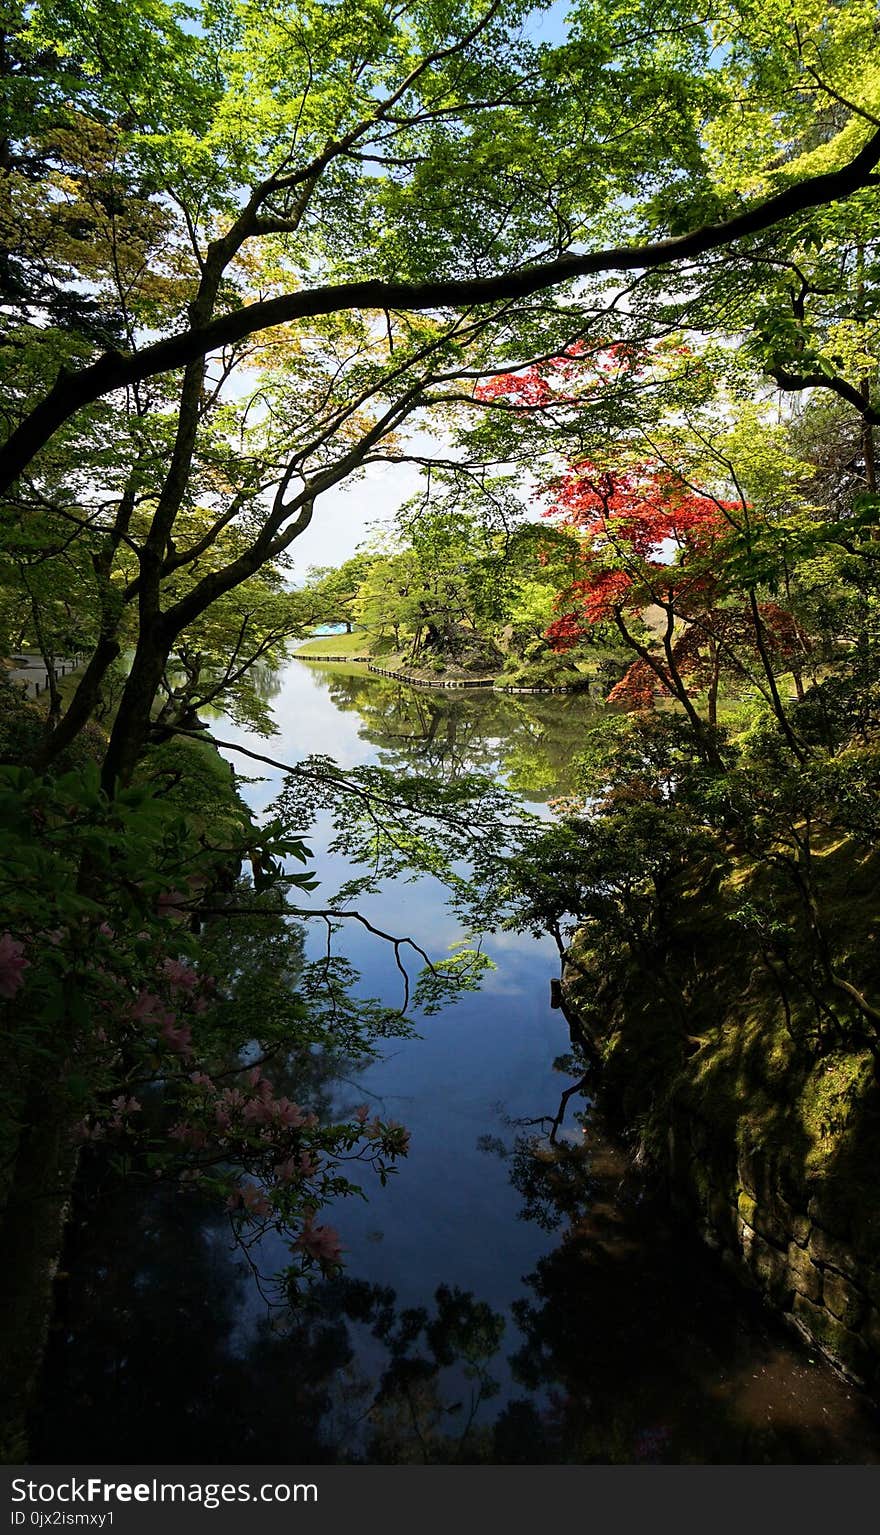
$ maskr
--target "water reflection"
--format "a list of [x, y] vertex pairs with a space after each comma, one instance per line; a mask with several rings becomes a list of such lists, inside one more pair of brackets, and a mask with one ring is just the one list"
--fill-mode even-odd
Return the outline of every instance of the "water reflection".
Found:
[[[492, 939], [497, 970], [482, 990], [431, 1020], [421, 1039], [397, 1041], [384, 1060], [363, 1068], [336, 1060], [313, 1061], [316, 1094], [329, 1101], [374, 1099], [413, 1129], [412, 1153], [396, 1181], [364, 1202], [349, 1199], [334, 1217], [349, 1253], [345, 1277], [318, 1285], [296, 1309], [265, 1307], [217, 1209], [158, 1189], [137, 1202], [121, 1187], [81, 1188], [32, 1438], [35, 1461], [264, 1463], [389, 1462], [875, 1461], [880, 1458], [878, 1420], [867, 1402], [783, 1333], [671, 1217], [590, 1107], [584, 1062], [570, 1052], [561, 1015], [548, 1008], [553, 945], [507, 934]], [[534, 803], [566, 790], [572, 757], [595, 715], [585, 698], [410, 691], [390, 682], [293, 662], [277, 694], [283, 758], [335, 740], [342, 759], [445, 772], [496, 771]], [[430, 887], [400, 886], [385, 896], [387, 921], [442, 946], [456, 931]], [[348, 947], [371, 993], [383, 990], [388, 962], [361, 936]], [[306, 720], [310, 741], [295, 739]]]
[[122, 1462], [136, 1449], [142, 1462], [417, 1463], [848, 1462], [878, 1459], [877, 1418], [859, 1395], [793, 1347], [763, 1311], [720, 1273], [709, 1254], [672, 1225], [626, 1157], [602, 1131], [594, 1111], [582, 1109], [554, 1147], [543, 1134], [511, 1123], [509, 1136], [484, 1142], [484, 1153], [505, 1162], [525, 1219], [558, 1232], [507, 1315], [452, 1283], [441, 1283], [421, 1305], [404, 1305], [394, 1288], [350, 1273], [315, 1286], [298, 1307], [264, 1309], [252, 1325], [241, 1326], [251, 1280], [215, 1207], [160, 1191], [136, 1208], [122, 1189], [94, 1204], [77, 1224], [48, 1363], [47, 1389], [34, 1428], [33, 1459]]
[[510, 788], [529, 802], [541, 802], [575, 787], [573, 762], [589, 724], [594, 722], [601, 711], [583, 695], [507, 694], [491, 690], [419, 689], [361, 671], [329, 666], [309, 666], [319, 686], [325, 687], [338, 711], [360, 715], [359, 735], [378, 749], [376, 759], [381, 765], [458, 778], [470, 773], [493, 774], [504, 778]]

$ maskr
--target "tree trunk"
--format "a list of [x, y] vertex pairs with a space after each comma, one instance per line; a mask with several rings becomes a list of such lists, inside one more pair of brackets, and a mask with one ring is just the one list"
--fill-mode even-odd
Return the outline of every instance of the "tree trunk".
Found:
[[171, 644], [158, 631], [140, 637], [131, 670], [127, 679], [111, 734], [102, 770], [102, 783], [106, 792], [112, 796], [117, 787], [128, 785], [149, 736], [153, 704], [160, 686]]
[[108, 637], [100, 640], [81, 678], [75, 694], [66, 711], [51, 734], [42, 742], [33, 764], [36, 771], [43, 772], [76, 737], [93, 716], [100, 693], [101, 683], [109, 667], [120, 653], [120, 646], [116, 639]]

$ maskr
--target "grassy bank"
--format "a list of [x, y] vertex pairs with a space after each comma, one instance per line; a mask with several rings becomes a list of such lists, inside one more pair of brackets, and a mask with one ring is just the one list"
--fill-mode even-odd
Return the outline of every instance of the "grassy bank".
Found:
[[368, 656], [382, 653], [382, 642], [368, 632], [362, 630], [347, 634], [320, 635], [305, 642], [296, 648], [294, 655], [304, 658], [311, 656], [336, 658], [348, 660], [353, 657]]

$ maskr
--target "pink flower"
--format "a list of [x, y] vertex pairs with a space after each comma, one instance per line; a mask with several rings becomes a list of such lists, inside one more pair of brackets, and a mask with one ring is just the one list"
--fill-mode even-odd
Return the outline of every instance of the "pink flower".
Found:
[[355, 1118], [363, 1125], [369, 1117], [369, 1107], [365, 1104], [361, 1104], [355, 1111]]
[[279, 1182], [286, 1183], [297, 1181], [300, 1175], [300, 1171], [296, 1163], [293, 1158], [289, 1158], [276, 1166], [274, 1170], [275, 1175]]
[[254, 1185], [247, 1185], [234, 1191], [227, 1200], [227, 1208], [234, 1210], [243, 1210], [246, 1214], [258, 1217], [267, 1216], [271, 1211], [271, 1204], [263, 1191]]
[[310, 1217], [305, 1223], [299, 1236], [292, 1245], [292, 1250], [301, 1252], [305, 1255], [315, 1259], [323, 1265], [332, 1265], [340, 1263], [342, 1250], [339, 1236], [336, 1230], [329, 1226], [314, 1226]]
[[23, 983], [23, 972], [31, 964], [25, 957], [24, 945], [7, 932], [0, 937], [0, 997], [10, 999], [14, 997]]
[[206, 1137], [203, 1131], [185, 1121], [178, 1121], [169, 1131], [169, 1137], [178, 1141], [182, 1144], [197, 1148], [206, 1145]]
[[387, 1122], [385, 1129], [386, 1133], [384, 1139], [387, 1149], [393, 1154], [407, 1155], [411, 1138], [411, 1132], [399, 1122], [391, 1120]]
[[162, 969], [164, 977], [172, 987], [186, 991], [191, 991], [197, 986], [199, 978], [195, 970], [189, 965], [180, 961], [166, 958], [163, 963]]
[[162, 1026], [161, 1033], [162, 1037], [171, 1049], [182, 1055], [191, 1055], [192, 1041], [192, 1035], [191, 1030], [187, 1025], [175, 1026], [173, 1015], [169, 1015]]
[[261, 1067], [255, 1066], [247, 1072], [246, 1079], [250, 1086], [255, 1087], [262, 1100], [271, 1100], [273, 1093], [273, 1087], [271, 1081], [262, 1075]]
[[111, 1101], [111, 1107], [117, 1115], [124, 1116], [140, 1111], [142, 1106], [138, 1100], [133, 1097], [127, 1098], [122, 1094]]
[[305, 1118], [300, 1107], [283, 1096], [273, 1104], [273, 1117], [281, 1123], [290, 1128], [299, 1128], [304, 1124]]
[[76, 1140], [80, 1141], [99, 1140], [105, 1137], [105, 1127], [101, 1121], [95, 1121], [93, 1125], [88, 1118], [84, 1118], [73, 1126], [73, 1134]]
[[144, 1023], [157, 1022], [166, 1016], [164, 1008], [160, 998], [154, 993], [141, 990], [130, 1009], [130, 1016], [133, 1021]]
[[214, 1084], [212, 1078], [201, 1070], [191, 1073], [190, 1080], [195, 1087], [203, 1087], [207, 1089], [213, 1088]]

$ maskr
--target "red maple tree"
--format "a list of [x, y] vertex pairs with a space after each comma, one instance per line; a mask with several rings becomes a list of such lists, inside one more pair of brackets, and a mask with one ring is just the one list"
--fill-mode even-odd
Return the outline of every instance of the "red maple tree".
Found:
[[[723, 669], [751, 679], [751, 661], [757, 651], [768, 669], [803, 654], [804, 636], [792, 616], [775, 603], [745, 603], [729, 589], [724, 560], [724, 543], [736, 529], [742, 504], [695, 491], [665, 466], [644, 462], [613, 470], [582, 461], [566, 472], [553, 488], [553, 500], [545, 513], [580, 532], [583, 572], [557, 599], [561, 612], [546, 634], [559, 652], [573, 648], [597, 623], [612, 622], [635, 658], [608, 700], [648, 708], [660, 687], [677, 699], [696, 723], [693, 697], [706, 691], [709, 725], [716, 724], [719, 681]], [[644, 638], [628, 623], [629, 615], [642, 621]]]

